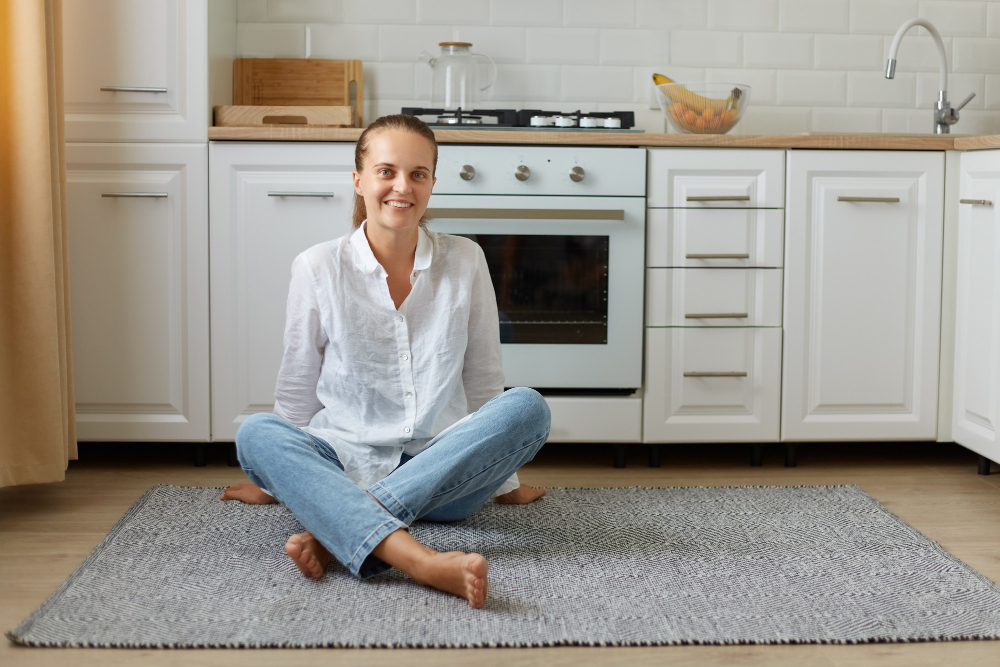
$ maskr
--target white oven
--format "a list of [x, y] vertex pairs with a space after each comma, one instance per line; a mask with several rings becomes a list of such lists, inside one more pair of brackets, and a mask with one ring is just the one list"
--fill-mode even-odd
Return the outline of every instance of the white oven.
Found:
[[498, 303], [506, 385], [529, 386], [551, 393], [629, 395], [642, 385], [645, 186], [645, 150], [629, 148], [530, 147], [442, 145], [440, 149], [436, 186], [429, 205], [430, 229], [467, 236], [479, 242], [487, 258]]

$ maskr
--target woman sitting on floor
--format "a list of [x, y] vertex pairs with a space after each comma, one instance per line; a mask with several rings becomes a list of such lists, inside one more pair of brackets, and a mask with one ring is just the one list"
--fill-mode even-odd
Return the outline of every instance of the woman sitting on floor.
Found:
[[243, 423], [236, 437], [240, 463], [253, 483], [228, 487], [220, 499], [285, 504], [307, 530], [289, 538], [284, 549], [305, 576], [319, 578], [332, 557], [363, 579], [395, 566], [422, 583], [467, 599], [472, 607], [483, 607], [487, 591], [487, 562], [480, 553], [437, 552], [420, 544], [406, 529], [414, 520], [455, 521], [475, 513], [487, 500], [517, 504], [532, 502], [545, 492], [519, 483], [515, 471], [533, 458], [548, 437], [550, 421], [545, 399], [528, 387], [504, 391], [498, 313], [489, 271], [482, 249], [470, 239], [426, 231], [424, 216], [435, 180], [437, 145], [432, 131], [415, 116], [396, 115], [379, 118], [364, 131], [356, 146], [354, 233], [303, 251], [293, 262], [287, 309], [283, 359], [277, 380], [274, 414], [254, 414]]

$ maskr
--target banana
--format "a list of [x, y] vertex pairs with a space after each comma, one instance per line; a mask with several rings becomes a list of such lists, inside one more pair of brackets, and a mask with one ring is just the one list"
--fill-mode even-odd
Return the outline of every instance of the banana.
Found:
[[[674, 103], [680, 102], [686, 107], [700, 114], [707, 108], [711, 108], [717, 115], [735, 106], [741, 94], [740, 88], [734, 88], [726, 100], [707, 98], [697, 94], [685, 88], [678, 86], [664, 91], [667, 97]], [[652, 77], [655, 85], [677, 83], [663, 74], [654, 73]]]

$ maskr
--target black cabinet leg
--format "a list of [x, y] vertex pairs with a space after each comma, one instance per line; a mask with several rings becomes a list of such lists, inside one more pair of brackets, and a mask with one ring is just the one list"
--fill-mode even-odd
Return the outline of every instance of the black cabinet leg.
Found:
[[797, 467], [797, 456], [796, 445], [792, 443], [786, 443], [785, 450], [784, 463], [785, 467]]
[[751, 444], [751, 454], [750, 465], [756, 467], [762, 466], [762, 445], [758, 444]]
[[228, 447], [228, 463], [229, 467], [238, 467], [240, 464], [238, 459], [236, 445], [235, 443], [231, 443]]
[[614, 468], [626, 468], [626, 446], [623, 444], [614, 444], [615, 451], [614, 454]]
[[649, 466], [652, 467], [657, 467], [657, 468], [661, 466], [661, 447], [658, 445], [650, 445], [649, 454]]
[[980, 455], [978, 462], [978, 475], [989, 475], [990, 473], [991, 461], [987, 457]]
[[204, 444], [195, 444], [194, 461], [194, 467], [202, 467], [206, 466], [206, 452]]

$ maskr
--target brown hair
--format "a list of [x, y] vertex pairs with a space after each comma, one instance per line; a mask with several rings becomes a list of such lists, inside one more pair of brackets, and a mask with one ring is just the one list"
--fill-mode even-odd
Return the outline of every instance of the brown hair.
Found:
[[[433, 132], [426, 123], [415, 116], [407, 114], [397, 114], [380, 117], [368, 126], [361, 135], [357, 142], [355, 152], [355, 169], [360, 173], [367, 155], [371, 137], [383, 130], [393, 130], [408, 131], [419, 135], [425, 138], [431, 143], [434, 153], [434, 162], [432, 168], [432, 179], [436, 170], [438, 155], [438, 146]], [[356, 230], [367, 217], [367, 213], [364, 199], [355, 192], [354, 199], [353, 226]], [[426, 215], [421, 218], [419, 224], [425, 227], [427, 220]]]

